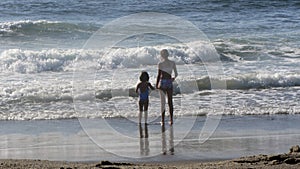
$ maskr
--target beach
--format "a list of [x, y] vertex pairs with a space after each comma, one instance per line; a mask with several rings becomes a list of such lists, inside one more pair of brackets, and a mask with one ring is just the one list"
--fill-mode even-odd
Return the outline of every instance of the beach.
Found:
[[[22, 121], [18, 122], [10, 121], [2, 122], [2, 127], [10, 130], [1, 130], [1, 167], [5, 168], [14, 167], [21, 167], [25, 168], [31, 165], [48, 168], [55, 167], [88, 168], [95, 167], [142, 168], [155, 168], [159, 167], [166, 168], [172, 167], [181, 168], [194, 168], [202, 167], [221, 168], [226, 167], [231, 168], [254, 167], [252, 168], [268, 167], [272, 168], [277, 167], [297, 168], [298, 164], [289, 164], [286, 159], [290, 158], [297, 159], [299, 155], [294, 153], [289, 157], [278, 157], [279, 154], [289, 154], [291, 145], [297, 145], [300, 136], [298, 122], [300, 116], [296, 115], [292, 117], [285, 115], [271, 115], [269, 116], [249, 116], [245, 117], [223, 116], [217, 128], [208, 140], [201, 142], [199, 136], [203, 127], [206, 118], [204, 115], [197, 118], [188, 135], [179, 127], [181, 122], [188, 123], [186, 122], [195, 120], [191, 117], [175, 118], [175, 123], [172, 127], [167, 124], [164, 128], [154, 120], [147, 125], [139, 125], [125, 118], [91, 119], [88, 122], [89, 126], [86, 125], [83, 127], [78, 119], [58, 120], [50, 120]], [[112, 135], [100, 125], [107, 124], [121, 135]], [[101, 161], [110, 161], [106, 163], [101, 164]], [[97, 136], [101, 136], [102, 140]]]
[[190, 161], [178, 162], [174, 162], [164, 163], [166, 162], [158, 163], [129, 163], [115, 162], [105, 161], [84, 163], [82, 162], [67, 162], [57, 161], [35, 160], [0, 160], [0, 168], [6, 169], [11, 168], [19, 168], [23, 169], [28, 168], [64, 168], [68, 169], [75, 168], [79, 169], [102, 168], [118, 168], [123, 169], [144, 168], [148, 169], [161, 168], [178, 168], [187, 169], [196, 168], [219, 169], [224, 169], [243, 168], [247, 169], [251, 168], [260, 169], [295, 169], [300, 167], [300, 161], [299, 159], [300, 155], [299, 151], [299, 146], [292, 146], [288, 153], [283, 154], [269, 155], [259, 155], [255, 156], [243, 157], [236, 159], [219, 161], [205, 162]]
[[[201, 0], [179, 1], [132, 1], [65, 0], [58, 1], [44, 0], [19, 1], [8, 0], [0, 2], [0, 160], [0, 168], [246, 168], [299, 168], [298, 151], [290, 151], [290, 147], [299, 145], [300, 135], [300, 49], [299, 1], [295, 0], [283, 1], [209, 1]], [[178, 75], [172, 83], [173, 89], [174, 125], [169, 125], [169, 109], [166, 103], [166, 119], [164, 127], [160, 123], [162, 114], [159, 89], [149, 91], [148, 125], [138, 123], [138, 95], [135, 91], [141, 71], [148, 71], [150, 83], [155, 87], [158, 70], [157, 64], [162, 61], [160, 51], [167, 48], [170, 60], [176, 64]]]

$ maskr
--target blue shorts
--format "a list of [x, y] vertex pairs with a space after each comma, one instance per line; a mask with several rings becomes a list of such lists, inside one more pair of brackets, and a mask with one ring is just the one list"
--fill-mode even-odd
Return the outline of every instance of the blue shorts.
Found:
[[161, 79], [160, 82], [160, 89], [166, 90], [167, 89], [173, 89], [172, 79]]

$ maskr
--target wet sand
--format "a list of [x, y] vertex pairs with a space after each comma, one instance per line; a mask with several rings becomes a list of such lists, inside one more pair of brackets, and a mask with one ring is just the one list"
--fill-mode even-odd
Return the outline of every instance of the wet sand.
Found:
[[[188, 123], [182, 119], [172, 127], [168, 125], [164, 128], [154, 122], [146, 126], [139, 126], [125, 119], [111, 119], [104, 121], [100, 119], [87, 121], [84, 131], [78, 120], [73, 119], [69, 120], [17, 121], [1, 121], [0, 140], [0, 168], [97, 168], [231, 168], [300, 168], [300, 158], [299, 149], [295, 151], [289, 151], [291, 145], [299, 144], [300, 135], [299, 130], [300, 126], [298, 122], [300, 118], [300, 116], [295, 116], [276, 115], [272, 116], [247, 116], [243, 117], [227, 116], [223, 117], [213, 135], [204, 143], [199, 143], [199, 134], [206, 117], [198, 117], [188, 135], [184, 135], [184, 131], [179, 122]], [[117, 133], [121, 133], [132, 141], [124, 141], [122, 135], [113, 136], [100, 126], [105, 122], [112, 126]]]
[[291, 147], [288, 153], [272, 155], [259, 155], [243, 157], [235, 159], [229, 160], [208, 162], [186, 161], [182, 162], [178, 161], [177, 162], [159, 163], [134, 163], [112, 162], [108, 161], [94, 162], [68, 162], [58, 161], [36, 160], [14, 160], [10, 159], [4, 160], [0, 160], [0, 168], [7, 169], [12, 169], [16, 168], [20, 169], [35, 168], [58, 168], [63, 169], [67, 168], [69, 169], [74, 168], [78, 169], [101, 168], [121, 168], [125, 169], [142, 168], [150, 169], [155, 168], [182, 168], [186, 169], [193, 168], [207, 168], [222, 169], [245, 168], [249, 169], [250, 168], [279, 169], [295, 169], [300, 167], [300, 149], [298, 145]]
[[0, 168], [5, 169], [14, 169], [41, 168], [45, 168], [76, 169], [105, 168], [109, 169], [118, 168], [125, 169], [144, 168], [148, 169], [165, 168], [181, 168], [185, 169], [196, 168], [204, 168], [211, 169], [209, 168], [220, 169], [247, 168], [278, 169], [295, 169], [300, 167], [300, 151], [299, 146], [293, 146], [288, 153], [272, 155], [260, 155], [243, 157], [235, 159], [229, 160], [208, 162], [186, 161], [182, 162], [178, 161], [177, 162], [159, 163], [132, 163], [112, 162], [108, 161], [94, 162], [89, 163], [87, 162], [66, 162], [58, 161], [36, 160], [0, 160]]
[[[196, 161], [221, 161], [261, 154], [279, 154], [287, 152], [291, 145], [299, 144], [300, 135], [299, 131], [300, 127], [300, 116], [282, 115], [276, 115], [272, 116], [245, 116], [241, 117], [231, 116], [223, 116], [217, 128], [208, 140], [203, 143], [199, 142], [199, 136], [206, 117], [197, 117], [193, 127], [186, 136], [183, 124], [188, 124], [191, 119], [176, 119], [176, 123], [171, 127], [168, 125], [164, 128], [154, 122], [146, 126], [139, 126], [128, 120], [120, 118], [87, 120], [84, 130], [77, 119], [64, 120], [10, 121], [1, 121], [0, 140], [0, 159], [36, 159], [53, 161], [84, 162], [97, 162], [103, 160], [115, 162], [144, 163], [150, 163]], [[109, 124], [114, 130], [107, 131], [102, 124]]]

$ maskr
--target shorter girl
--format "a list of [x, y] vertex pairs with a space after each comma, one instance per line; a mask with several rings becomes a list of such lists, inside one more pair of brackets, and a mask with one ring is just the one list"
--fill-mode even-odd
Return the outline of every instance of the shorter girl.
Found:
[[137, 85], [136, 89], [136, 93], [140, 94], [139, 95], [139, 124], [141, 124], [141, 120], [142, 112], [144, 111], [145, 124], [147, 124], [147, 120], [149, 100], [149, 88], [152, 88], [150, 89], [155, 90], [155, 88], [148, 82], [149, 80], [149, 76], [147, 72], [143, 71], [140, 76], [139, 79], [140, 79], [140, 83]]

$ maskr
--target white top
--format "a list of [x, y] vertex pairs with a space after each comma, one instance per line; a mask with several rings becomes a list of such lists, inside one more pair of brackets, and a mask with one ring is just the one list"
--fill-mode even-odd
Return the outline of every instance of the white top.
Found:
[[178, 74], [175, 62], [167, 59], [164, 60], [158, 64], [158, 68], [163, 71], [168, 73], [168, 74], [172, 75], [172, 71], [174, 70], [175, 78], [179, 75]]

